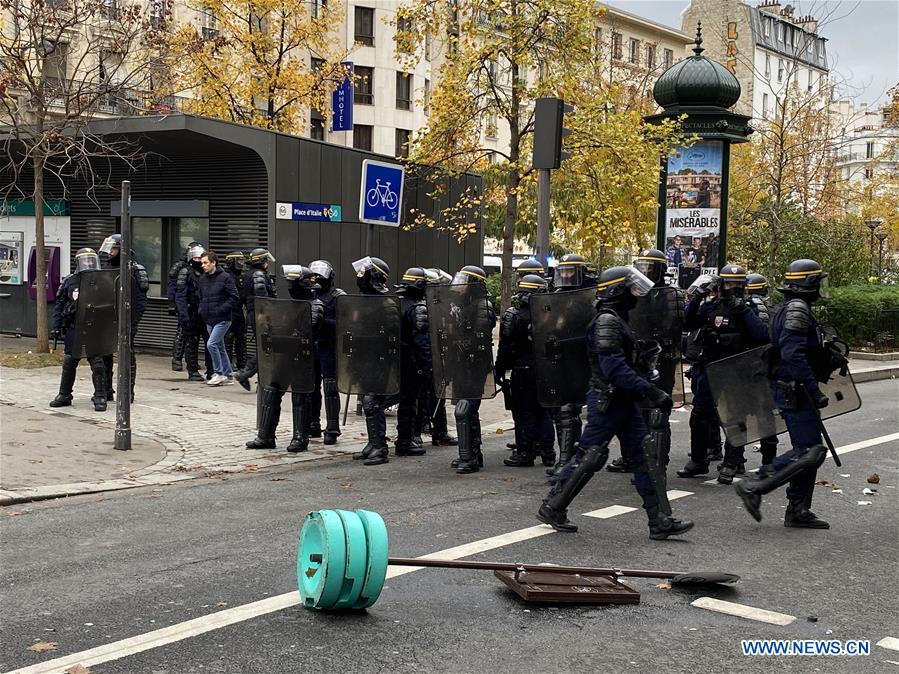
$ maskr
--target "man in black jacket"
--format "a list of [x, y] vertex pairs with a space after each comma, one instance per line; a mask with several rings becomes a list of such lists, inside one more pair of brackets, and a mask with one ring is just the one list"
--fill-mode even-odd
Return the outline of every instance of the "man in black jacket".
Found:
[[233, 278], [230, 274], [219, 268], [217, 255], [212, 251], [206, 251], [201, 258], [201, 263], [204, 274], [199, 278], [200, 295], [199, 314], [205, 324], [208, 337], [207, 348], [212, 358], [214, 374], [206, 383], [211, 386], [234, 384], [233, 373], [224, 340], [232, 321], [232, 314], [239, 302], [239, 294]]
[[210, 351], [205, 349], [206, 378], [199, 373], [198, 352], [200, 338], [205, 343], [208, 337], [204, 322], [199, 314], [200, 296], [199, 278], [203, 275], [201, 259], [206, 250], [200, 245], [191, 248], [188, 252], [189, 263], [179, 274], [176, 286], [176, 305], [185, 341], [185, 350], [184, 355], [190, 381], [202, 382], [211, 379], [213, 366]]

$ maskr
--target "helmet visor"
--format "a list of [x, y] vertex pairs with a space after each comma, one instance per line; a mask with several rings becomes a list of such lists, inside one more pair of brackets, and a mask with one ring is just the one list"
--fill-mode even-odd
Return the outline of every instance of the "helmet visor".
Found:
[[303, 269], [302, 265], [282, 265], [282, 274], [283, 278], [290, 280], [294, 280], [299, 279], [303, 277]]
[[583, 264], [573, 264], [569, 265], [561, 264], [555, 268], [554, 277], [554, 282], [557, 287], [577, 287], [581, 286], [583, 277]]
[[79, 272], [89, 270], [96, 270], [100, 268], [99, 256], [93, 252], [76, 253], [76, 272]]
[[118, 249], [120, 245], [119, 241], [115, 238], [111, 236], [105, 238], [99, 250], [99, 253], [109, 255], [113, 249]]
[[454, 285], [468, 284], [474, 281], [473, 277], [462, 271], [458, 271], [452, 279], [451, 283]]
[[626, 280], [626, 285], [630, 290], [631, 294], [640, 297], [647, 295], [654, 285], [653, 281], [637, 269], [632, 268]]
[[188, 249], [187, 254], [188, 259], [191, 260], [199, 258], [203, 256], [206, 252], [203, 246], [198, 245], [192, 247]]
[[829, 279], [827, 273], [822, 273], [819, 285], [819, 294], [820, 298], [825, 299], [829, 299]]
[[351, 263], [357, 276], [362, 276], [365, 272], [373, 267], [373, 262], [371, 256], [367, 256]]
[[317, 260], [310, 263], [310, 268], [314, 274], [326, 279], [330, 279], [333, 275], [333, 268], [329, 263], [323, 260]]

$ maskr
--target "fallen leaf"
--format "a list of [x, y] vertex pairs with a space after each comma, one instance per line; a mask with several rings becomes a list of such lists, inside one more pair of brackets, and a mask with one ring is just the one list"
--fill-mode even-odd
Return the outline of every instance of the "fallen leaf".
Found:
[[500, 427], [501, 428], [497, 428], [495, 432], [496, 435], [501, 435], [505, 433], [504, 429]]
[[33, 644], [25, 649], [27, 650], [36, 652], [40, 652], [52, 650], [56, 650], [59, 644], [55, 642], [48, 642], [40, 641]]
[[223, 601], [221, 601], [216, 604], [216, 607], [223, 608], [228, 606], [228, 603]]
[[660, 583], [656, 585], [656, 588], [666, 590], [670, 590], [672, 586], [671, 585], [670, 583]]
[[829, 481], [825, 479], [826, 480], [821, 480], [816, 482], [816, 485], [826, 486], [834, 484]]
[[4, 515], [9, 516], [7, 517], [19, 516], [27, 514], [31, 511], [27, 510], [24, 510], [22, 511], [4, 511]]
[[71, 667], [65, 670], [65, 674], [91, 674], [91, 669], [80, 664], [76, 664]]
[[280, 477], [273, 477], [269, 480], [272, 481], [286, 481], [287, 479], [288, 478]]
[[339, 484], [338, 486], [342, 488], [348, 489], [353, 487], [353, 482], [349, 481], [347, 481]]
[[880, 480], [880, 476], [876, 473], [873, 473], [867, 477], [867, 482], [873, 484], [879, 484]]
[[244, 471], [247, 472], [256, 472], [258, 471], [258, 467], [254, 464], [244, 464]]

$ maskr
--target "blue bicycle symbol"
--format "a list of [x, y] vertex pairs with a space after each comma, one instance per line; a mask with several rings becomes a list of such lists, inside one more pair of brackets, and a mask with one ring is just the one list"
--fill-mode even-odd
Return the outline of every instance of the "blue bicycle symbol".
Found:
[[376, 179], [376, 186], [372, 188], [367, 192], [366, 197], [367, 204], [371, 207], [375, 207], [379, 204], [386, 207], [390, 210], [396, 209], [398, 204], [398, 196], [395, 192], [390, 190], [391, 181], [382, 185], [380, 179]]

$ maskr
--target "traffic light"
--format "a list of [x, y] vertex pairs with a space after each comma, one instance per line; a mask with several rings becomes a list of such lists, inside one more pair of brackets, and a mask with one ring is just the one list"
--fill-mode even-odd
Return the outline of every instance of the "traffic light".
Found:
[[562, 150], [563, 139], [571, 133], [570, 129], [564, 128], [563, 123], [565, 113], [573, 113], [574, 107], [557, 98], [538, 98], [535, 104], [535, 124], [533, 150], [533, 167], [537, 169], [559, 169], [562, 160], [571, 156]]

